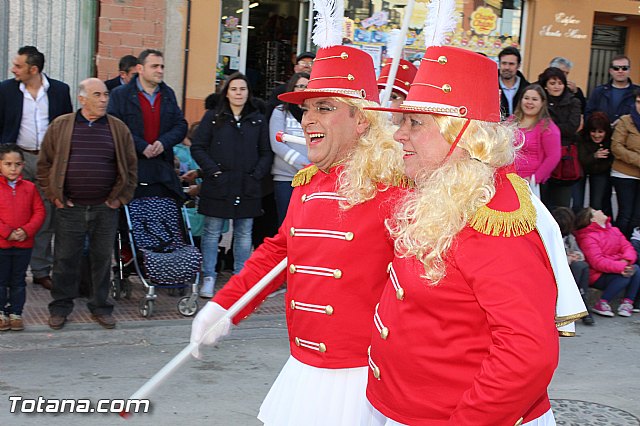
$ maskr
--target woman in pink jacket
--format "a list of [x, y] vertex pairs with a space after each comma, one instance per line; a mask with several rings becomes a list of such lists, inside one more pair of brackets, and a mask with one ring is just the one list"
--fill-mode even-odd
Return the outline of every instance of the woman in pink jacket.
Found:
[[640, 287], [640, 274], [636, 265], [637, 255], [632, 245], [624, 236], [618, 228], [612, 226], [608, 217], [602, 211], [586, 208], [579, 212], [577, 216], [575, 234], [578, 244], [581, 248], [590, 267], [590, 277], [589, 281], [591, 286], [603, 291], [601, 298], [594, 307], [593, 311], [603, 316], [613, 317], [614, 315], [609, 304], [611, 300], [624, 291], [624, 298], [618, 309], [618, 315], [628, 317], [632, 315], [634, 301]]
[[560, 131], [556, 124], [551, 120], [547, 107], [547, 95], [541, 86], [534, 84], [526, 87], [523, 95], [515, 110], [514, 115], [511, 119], [516, 122], [524, 137], [524, 142], [515, 163], [518, 175], [526, 179], [533, 184], [540, 184], [547, 181], [560, 160], [561, 152], [561, 146]]

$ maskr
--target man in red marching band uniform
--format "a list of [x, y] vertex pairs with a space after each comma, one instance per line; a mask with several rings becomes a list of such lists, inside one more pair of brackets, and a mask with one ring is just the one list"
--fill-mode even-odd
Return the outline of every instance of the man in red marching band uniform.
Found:
[[372, 405], [369, 419], [361, 424], [385, 426], [406, 425], [555, 425], [546, 390], [558, 362], [558, 334], [572, 333], [563, 328], [587, 313], [570, 275], [557, 227], [538, 199], [532, 196], [526, 182], [517, 176], [512, 166], [516, 152], [515, 128], [500, 124], [499, 94], [495, 62], [465, 49], [429, 46], [405, 102], [397, 109], [377, 109], [403, 113], [403, 120], [394, 138], [404, 146], [405, 174], [416, 183], [388, 224], [395, 243], [396, 256], [389, 266], [389, 278], [375, 313], [369, 361], [370, 370], [366, 396]]
[[[266, 239], [246, 263], [242, 272], [231, 279], [195, 318], [192, 330], [192, 341], [208, 345], [227, 332], [223, 326], [203, 339], [204, 332], [225, 314], [226, 310], [277, 264], [287, 257], [286, 313], [291, 355], [261, 407], [259, 418], [268, 425], [358, 425], [366, 407], [365, 391], [368, 367], [367, 349], [370, 343], [370, 322], [387, 277], [386, 267], [393, 257], [393, 245], [384, 224], [402, 191], [397, 186], [403, 179], [400, 147], [392, 138], [388, 120], [381, 114], [362, 108], [377, 105], [378, 93], [372, 59], [366, 52], [346, 46], [333, 46], [318, 49], [307, 90], [280, 95], [281, 100], [302, 105], [304, 113], [302, 123], [308, 147], [308, 158], [315, 164], [300, 171], [293, 180], [294, 191], [284, 223], [275, 237]], [[265, 288], [232, 322], [237, 323], [256, 309], [268, 294], [280, 286], [284, 277], [280, 276]]]

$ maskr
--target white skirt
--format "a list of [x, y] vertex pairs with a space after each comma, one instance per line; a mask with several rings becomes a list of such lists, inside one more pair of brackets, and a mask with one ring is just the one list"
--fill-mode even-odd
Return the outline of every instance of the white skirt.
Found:
[[337, 426], [352, 426], [361, 424], [361, 419], [367, 412], [366, 390], [368, 367], [364, 367], [341, 369], [332, 369], [318, 368], [304, 364], [290, 356], [262, 404], [257, 418], [267, 426], [324, 426], [328, 425]]
[[[368, 414], [364, 415], [362, 420], [359, 426], [408, 426], [388, 418], [381, 413], [370, 404], [367, 402], [368, 407], [367, 408]], [[529, 422], [523, 424], [522, 426], [557, 426], [551, 409], [550, 409], [541, 416]]]

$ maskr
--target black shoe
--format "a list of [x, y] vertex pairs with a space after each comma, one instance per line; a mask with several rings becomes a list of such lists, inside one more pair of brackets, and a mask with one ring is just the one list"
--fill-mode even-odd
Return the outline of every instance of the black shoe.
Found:
[[583, 325], [592, 326], [595, 324], [595, 321], [591, 314], [586, 315], [588, 316], [582, 318]]

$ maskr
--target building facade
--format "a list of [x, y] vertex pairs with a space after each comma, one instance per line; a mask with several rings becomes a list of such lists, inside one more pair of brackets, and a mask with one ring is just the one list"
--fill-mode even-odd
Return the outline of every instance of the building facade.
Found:
[[[137, 54], [145, 48], [159, 49], [165, 53], [165, 81], [174, 88], [189, 121], [197, 121], [204, 113], [204, 99], [213, 92], [226, 75], [238, 70], [248, 75], [256, 96], [267, 97], [273, 87], [287, 80], [292, 71], [295, 54], [315, 50], [311, 39], [313, 16], [311, 0], [7, 0], [0, 3], [0, 48], [4, 53], [0, 58], [1, 77], [10, 78], [11, 59], [19, 46], [30, 44], [38, 46], [47, 56], [46, 72], [74, 86], [82, 79], [94, 75], [104, 80], [116, 76], [118, 59], [125, 54]], [[612, 56], [623, 52], [631, 58], [631, 80], [640, 81], [640, 0], [455, 0], [459, 27], [447, 40], [448, 44], [477, 51], [493, 58], [506, 46], [517, 46], [523, 54], [522, 71], [530, 81], [535, 81], [554, 56], [564, 56], [575, 63], [570, 78], [588, 93], [594, 86], [608, 80], [608, 62]], [[366, 50], [378, 67], [387, 55], [391, 32], [402, 25], [410, 0], [344, 0], [345, 10], [344, 42]], [[418, 62], [424, 51], [423, 29], [427, 14], [427, 0], [415, 0], [403, 57]]]

